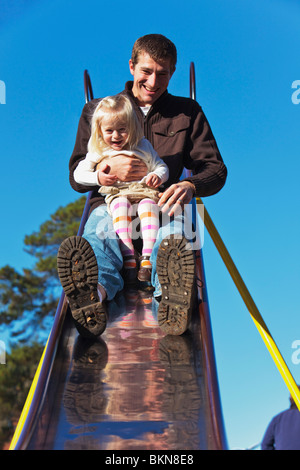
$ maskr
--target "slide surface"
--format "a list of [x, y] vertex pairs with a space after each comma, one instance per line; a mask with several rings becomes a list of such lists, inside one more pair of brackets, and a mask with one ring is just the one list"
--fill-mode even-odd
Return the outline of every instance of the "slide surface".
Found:
[[74, 326], [68, 306], [63, 293], [58, 307], [52, 330], [30, 393], [11, 445], [11, 449], [37, 449], [162, 450], [219, 450], [227, 448], [219, 391], [205, 281], [202, 254], [201, 249], [197, 253], [197, 274], [198, 297], [195, 303], [191, 325], [188, 331], [180, 336], [164, 336], [157, 324], [157, 312], [158, 304], [149, 290], [129, 289], [122, 291], [109, 305], [109, 320], [105, 333], [95, 341], [82, 339]]

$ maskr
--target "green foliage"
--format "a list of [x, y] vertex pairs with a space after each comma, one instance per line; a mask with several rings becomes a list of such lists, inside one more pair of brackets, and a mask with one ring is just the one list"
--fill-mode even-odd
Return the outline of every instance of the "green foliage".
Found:
[[27, 248], [24, 250], [37, 259], [34, 269], [40, 273], [47, 273], [47, 277], [52, 276], [57, 277], [56, 270], [56, 257], [57, 251], [63, 239], [71, 235], [76, 235], [78, 230], [86, 199], [84, 196], [74, 202], [69, 204], [65, 207], [61, 207], [52, 215], [50, 219], [41, 225], [39, 231], [25, 237], [24, 242]]
[[43, 347], [35, 342], [34, 344], [13, 348], [10, 354], [7, 353], [6, 364], [0, 364], [0, 408], [1, 412], [0, 419], [0, 449], [10, 442], [14, 431], [15, 426], [24, 404], [42, 353]]
[[23, 269], [22, 273], [17, 272], [14, 268], [8, 265], [0, 268], [0, 324], [9, 324], [15, 320], [22, 321], [22, 329], [26, 328], [26, 319], [31, 327], [38, 325], [41, 329], [44, 318], [55, 313], [60, 287], [58, 280], [56, 268], [56, 257], [59, 246], [66, 237], [76, 234], [78, 230], [86, 198], [82, 197], [76, 201], [58, 209], [49, 220], [42, 224], [39, 231], [25, 237], [26, 251], [36, 259], [33, 269]]
[[44, 293], [47, 289], [47, 276], [42, 276], [30, 270], [26, 269], [23, 270], [23, 274], [19, 274], [15, 269], [7, 265], [0, 269], [0, 288], [1, 310], [1, 323], [8, 323], [21, 318], [24, 312], [29, 312], [36, 311], [37, 313], [41, 306], [41, 304], [45, 299]]

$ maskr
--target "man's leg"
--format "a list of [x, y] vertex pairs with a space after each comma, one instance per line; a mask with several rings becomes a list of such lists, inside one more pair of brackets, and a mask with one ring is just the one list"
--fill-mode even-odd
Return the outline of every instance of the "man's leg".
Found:
[[176, 235], [176, 237], [181, 238], [184, 234], [184, 215], [180, 214], [175, 217], [169, 218], [167, 215], [163, 214], [161, 224], [157, 234], [156, 243], [155, 241], [150, 259], [152, 266], [152, 275], [151, 282], [154, 289], [153, 296], [156, 298], [161, 297], [162, 293], [161, 286], [158, 276], [156, 266], [157, 257], [160, 246], [163, 240], [170, 237], [172, 235]]
[[[61, 244], [58, 254], [58, 273], [69, 303], [74, 320], [78, 330], [82, 335], [92, 337], [100, 335], [106, 327], [106, 310], [104, 298], [111, 300], [124, 285], [120, 271], [122, 267], [122, 257], [119, 246], [119, 241], [114, 231], [111, 218], [108, 214], [105, 206], [100, 206], [92, 212], [85, 226], [83, 237], [70, 237]], [[101, 294], [99, 299], [99, 290]]]
[[89, 242], [94, 252], [97, 261], [98, 269], [98, 283], [104, 289], [108, 300], [112, 300], [118, 292], [122, 290], [124, 286], [124, 282], [121, 274], [120, 274], [123, 264], [123, 257], [120, 248], [120, 241], [114, 229], [113, 224], [112, 217], [108, 214], [106, 205], [101, 205], [92, 212], [89, 217], [85, 226], [84, 231], [82, 236]]
[[80, 334], [86, 337], [96, 337], [100, 335], [106, 327], [106, 311], [105, 304], [100, 301], [97, 290], [98, 284], [98, 271], [97, 262], [93, 251], [88, 241], [81, 237], [77, 236], [73, 236], [64, 240], [60, 246], [58, 251], [57, 260], [58, 275], [67, 298], [73, 319]]
[[175, 335], [182, 335], [186, 330], [190, 322], [195, 284], [195, 254], [192, 245], [185, 235], [186, 225], [183, 213], [169, 220], [165, 220], [159, 230], [157, 240], [154, 246], [151, 258], [153, 268], [152, 275], [152, 284], [154, 288], [154, 297], [160, 298], [158, 313], [158, 322], [160, 327], [166, 334]]

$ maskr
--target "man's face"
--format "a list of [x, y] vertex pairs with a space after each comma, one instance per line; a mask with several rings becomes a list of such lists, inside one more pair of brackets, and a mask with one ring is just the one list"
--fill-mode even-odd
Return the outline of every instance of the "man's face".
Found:
[[134, 66], [131, 60], [129, 61], [130, 71], [134, 78], [134, 82], [132, 91], [140, 106], [151, 106], [164, 92], [167, 88], [172, 74], [170, 70], [170, 59], [167, 59], [160, 62], [156, 62], [151, 58], [149, 54], [142, 52], [139, 56], [138, 63]]

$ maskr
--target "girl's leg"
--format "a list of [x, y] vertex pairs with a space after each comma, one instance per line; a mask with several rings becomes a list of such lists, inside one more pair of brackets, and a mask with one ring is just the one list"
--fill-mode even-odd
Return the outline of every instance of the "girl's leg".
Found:
[[156, 241], [154, 245], [150, 260], [152, 264], [152, 272], [151, 283], [154, 288], [153, 297], [159, 298], [162, 294], [161, 285], [157, 275], [156, 264], [158, 252], [162, 241], [166, 238], [170, 238], [171, 235], [174, 235], [179, 238], [183, 236], [184, 232], [184, 215], [180, 214], [175, 217], [170, 218], [167, 214], [163, 214], [161, 224], [158, 232]]
[[159, 227], [159, 209], [156, 203], [152, 200], [148, 198], [144, 198], [138, 205], [138, 213], [140, 221], [141, 231], [143, 242], [142, 254], [141, 258], [140, 269], [138, 277], [141, 281], [151, 281], [151, 271], [152, 265], [150, 261], [150, 257], [153, 249], [154, 244], [156, 240]]
[[114, 230], [119, 237], [120, 241], [120, 246], [121, 252], [123, 256], [123, 265], [125, 270], [129, 270], [137, 268], [136, 260], [134, 254], [134, 247], [132, 241], [132, 220], [131, 218], [132, 208], [131, 204], [126, 197], [121, 196], [114, 199], [113, 200], [110, 205], [110, 209], [112, 214]]
[[97, 260], [98, 270], [98, 281], [101, 288], [104, 288], [108, 300], [113, 299], [117, 293], [123, 289], [124, 284], [123, 279], [120, 273], [123, 264], [123, 260], [119, 245], [119, 241], [112, 224], [112, 217], [108, 214], [106, 205], [102, 205], [93, 210], [88, 219], [85, 225], [84, 231], [82, 236], [89, 242], [93, 250]]
[[112, 219], [107, 212], [106, 206], [99, 206], [91, 213], [86, 223], [82, 237], [78, 236], [69, 237], [63, 241], [59, 249], [57, 258], [58, 274], [65, 292], [76, 327], [82, 336], [94, 338], [103, 332], [106, 326], [106, 304], [103, 299], [112, 300], [118, 291], [122, 290], [124, 282], [120, 272], [123, 262], [118, 239], [113, 228]]

